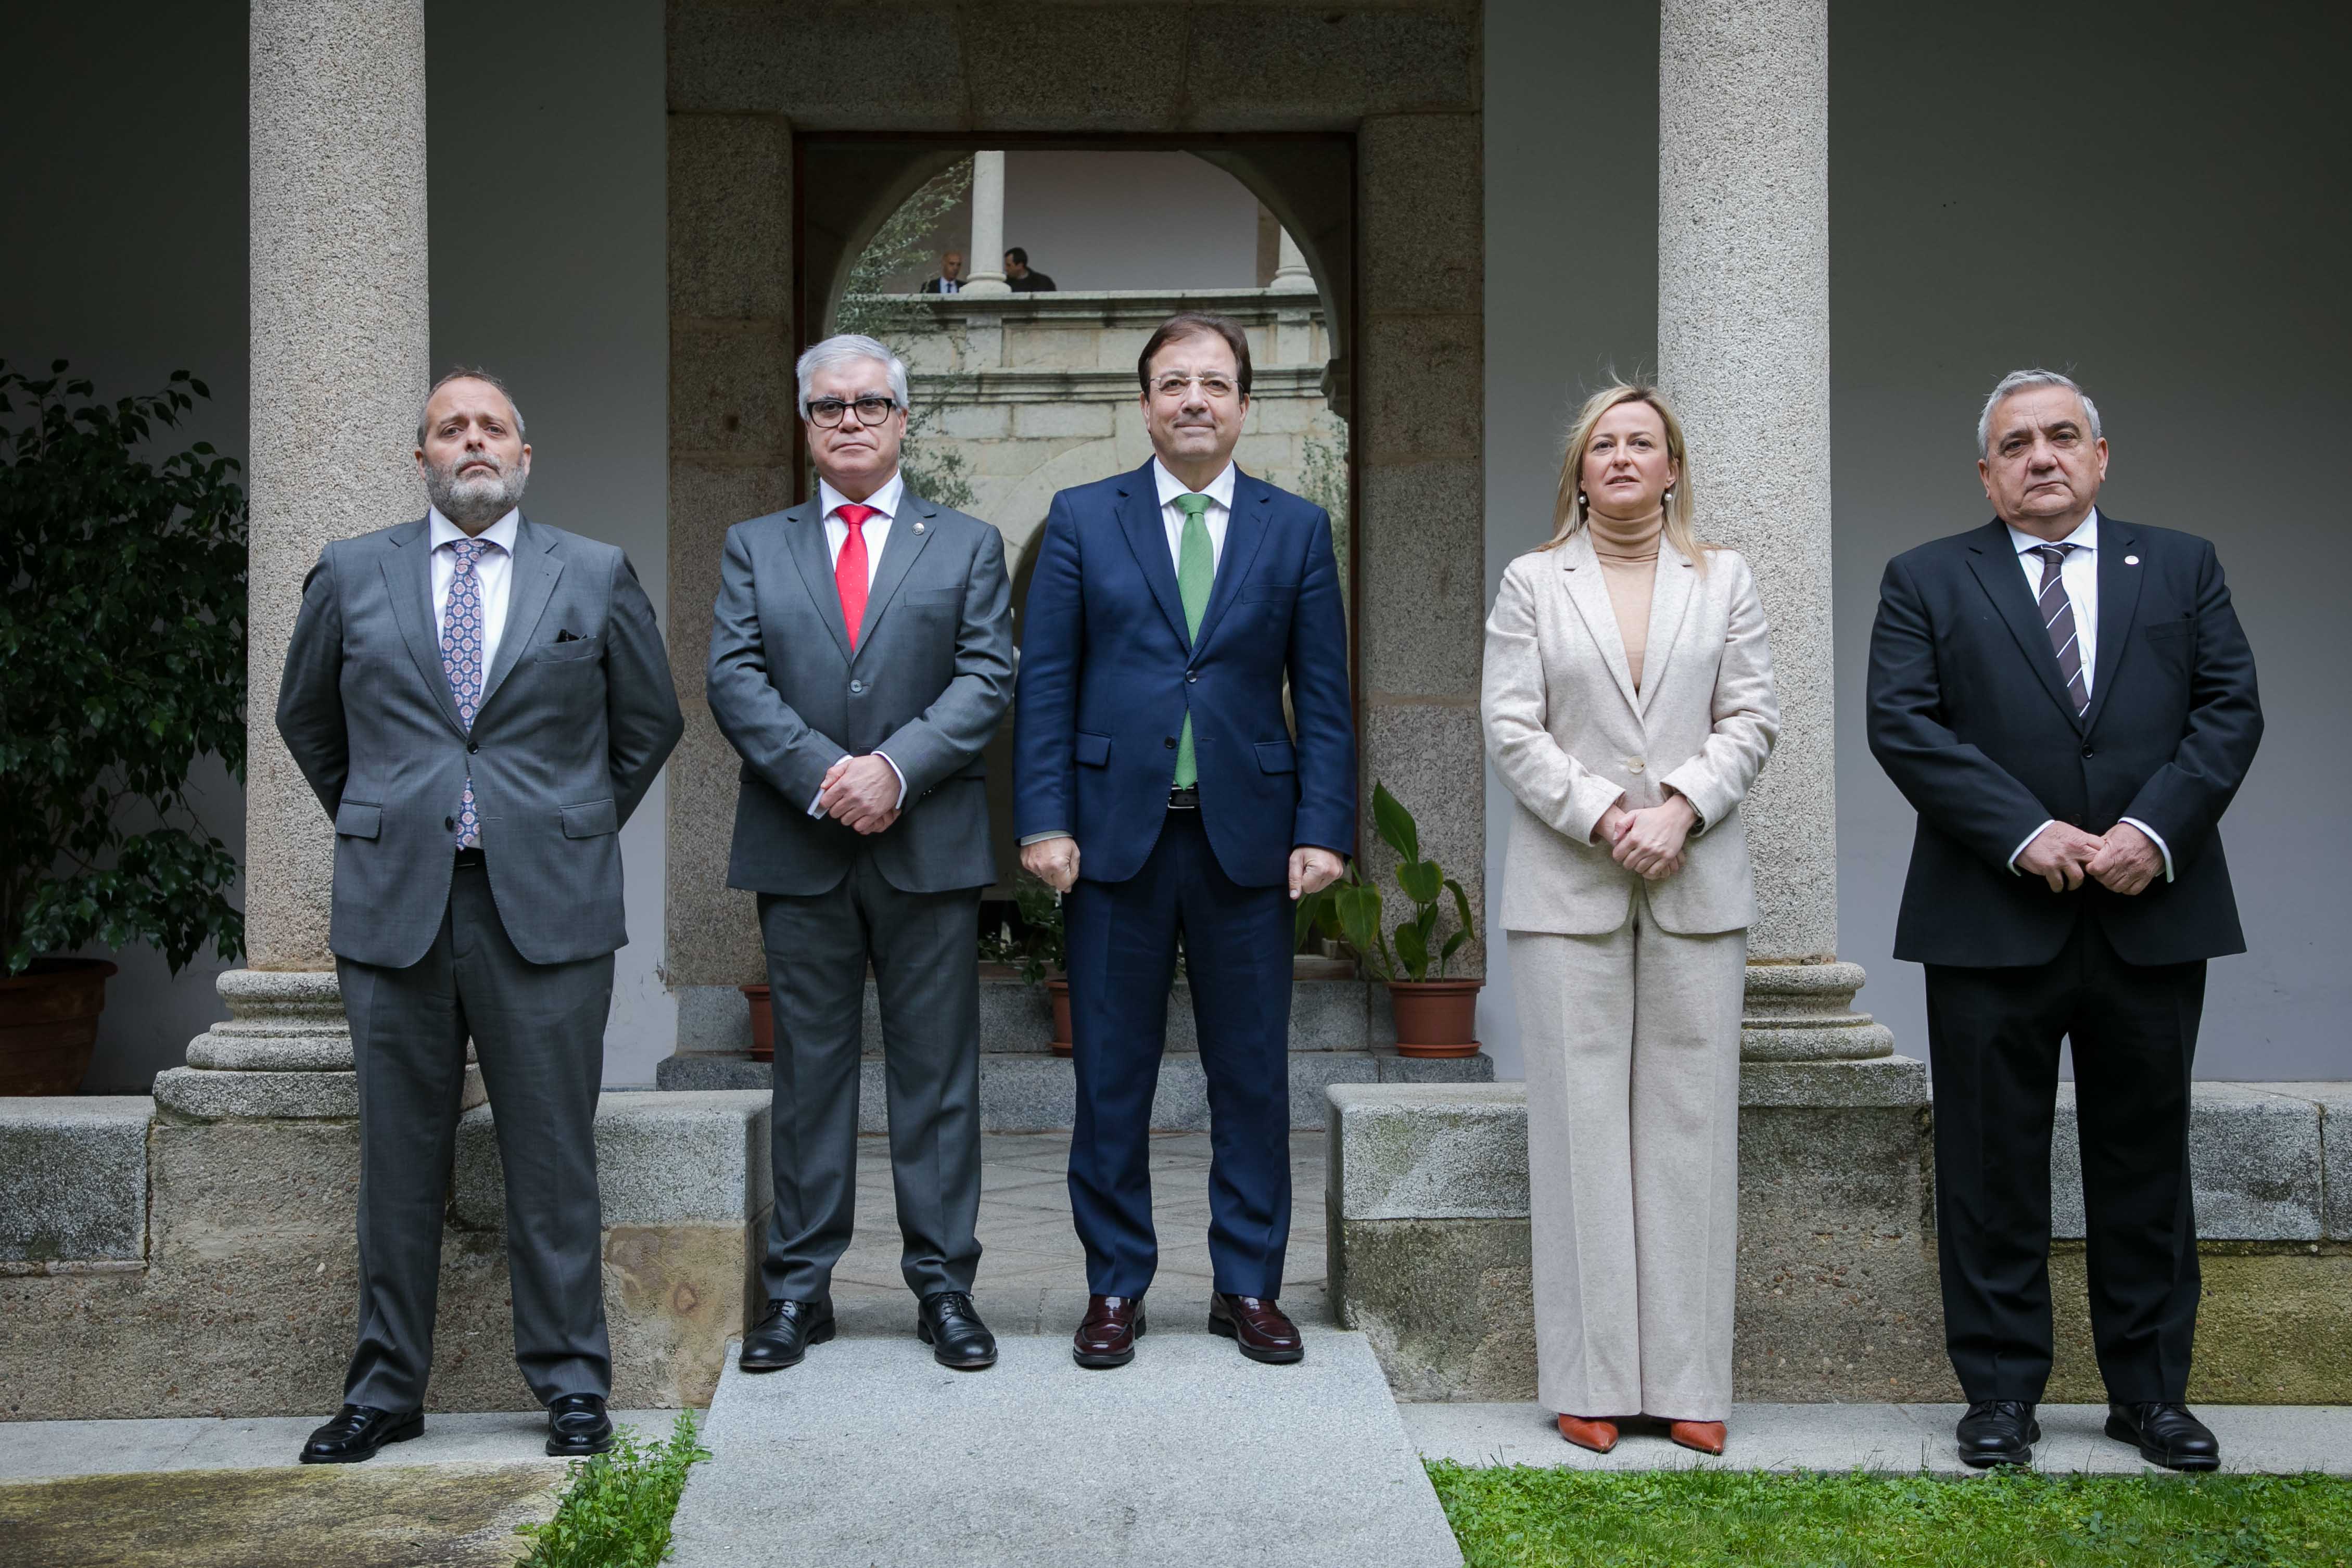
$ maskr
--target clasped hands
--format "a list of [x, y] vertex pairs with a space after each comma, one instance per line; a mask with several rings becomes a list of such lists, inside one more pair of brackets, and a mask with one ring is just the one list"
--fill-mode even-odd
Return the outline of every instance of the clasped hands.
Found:
[[[1066, 894], [1077, 880], [1080, 853], [1076, 839], [1066, 836], [1042, 840], [1024, 846], [1021, 852], [1023, 868], [1060, 894]], [[1312, 846], [1300, 846], [1293, 849], [1288, 861], [1288, 894], [1295, 901], [1319, 892], [1345, 873], [1345, 859], [1329, 850]]]
[[1670, 794], [1661, 805], [1632, 810], [1612, 803], [1596, 823], [1591, 841], [1608, 849], [1616, 862], [1654, 883], [1676, 874], [1683, 868], [1685, 841], [1697, 819], [1696, 810], [1680, 794]]
[[2079, 889], [2086, 876], [2119, 894], [2135, 895], [2145, 890], [2163, 870], [2162, 854], [2147, 835], [2129, 822], [2120, 822], [2104, 835], [2094, 835], [2063, 821], [2053, 821], [2018, 854], [2014, 864], [2021, 873], [2041, 876], [2054, 893]]
[[862, 834], [877, 834], [889, 828], [899, 817], [898, 802], [903, 787], [899, 776], [888, 759], [877, 754], [844, 756], [824, 774], [816, 804], [831, 817]]

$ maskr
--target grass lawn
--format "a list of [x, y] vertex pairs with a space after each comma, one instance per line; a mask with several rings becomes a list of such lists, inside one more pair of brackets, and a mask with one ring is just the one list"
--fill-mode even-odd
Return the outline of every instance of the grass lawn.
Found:
[[1961, 1479], [1697, 1470], [1611, 1474], [1518, 1467], [1475, 1469], [1437, 1460], [1427, 1468], [1470, 1568], [1700, 1568], [1789, 1564], [1810, 1568], [2251, 1568], [2273, 1564], [2308, 1568], [2352, 1568], [2352, 1479], [2319, 1477], [2089, 1477], [2008, 1474]]

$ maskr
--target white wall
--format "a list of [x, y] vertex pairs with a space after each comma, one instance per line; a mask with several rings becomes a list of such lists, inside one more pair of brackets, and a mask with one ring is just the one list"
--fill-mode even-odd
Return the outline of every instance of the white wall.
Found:
[[[436, 373], [461, 362], [488, 366], [509, 382], [524, 409], [534, 461], [526, 509], [533, 518], [624, 547], [658, 613], [667, 609], [667, 352], [665, 43], [659, 0], [513, 0], [499, 6], [427, 0], [432, 329]], [[617, 955], [614, 1009], [606, 1037], [605, 1082], [646, 1085], [675, 1043], [675, 1006], [660, 977], [664, 938], [664, 783], [659, 780], [622, 834], [630, 944]]]
[[[1061, 290], [1253, 287], [1256, 286], [1257, 202], [1250, 191], [1223, 171], [1183, 152], [1014, 151], [1006, 152], [1005, 246], [1025, 247], [1032, 267], [1051, 277]], [[936, 272], [937, 250], [951, 247], [966, 254], [966, 277], [975, 269], [970, 252], [971, 222], [968, 199], [941, 219], [927, 265], [899, 278], [898, 287], [912, 289]]]

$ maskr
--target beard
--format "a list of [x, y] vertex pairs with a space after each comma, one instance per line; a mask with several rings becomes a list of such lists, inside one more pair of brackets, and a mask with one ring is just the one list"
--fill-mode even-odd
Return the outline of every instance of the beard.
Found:
[[[427, 463], [426, 480], [429, 500], [450, 521], [471, 534], [485, 528], [519, 505], [527, 486], [528, 467], [522, 461], [509, 466], [493, 455], [460, 453], [446, 465]], [[457, 468], [471, 463], [488, 463], [496, 471], [490, 474], [474, 473], [459, 477]]]

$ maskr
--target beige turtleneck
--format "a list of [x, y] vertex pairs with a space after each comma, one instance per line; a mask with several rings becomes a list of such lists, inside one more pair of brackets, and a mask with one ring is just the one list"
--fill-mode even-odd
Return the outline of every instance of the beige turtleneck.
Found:
[[1664, 511], [1624, 524], [1591, 511], [1586, 517], [1626, 654], [1630, 674], [1637, 692], [1641, 689], [1647, 633], [1659, 554]]

